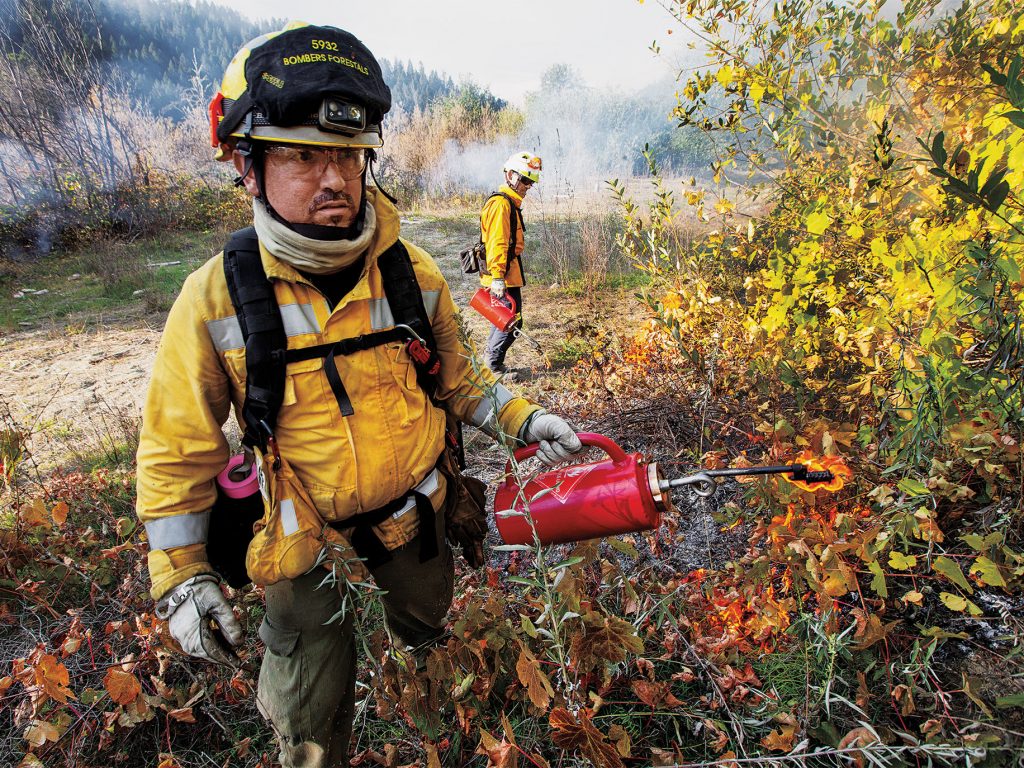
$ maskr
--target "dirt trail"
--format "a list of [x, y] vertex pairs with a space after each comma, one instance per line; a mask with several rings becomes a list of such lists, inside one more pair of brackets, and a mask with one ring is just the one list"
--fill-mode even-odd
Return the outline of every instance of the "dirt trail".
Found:
[[[0, 336], [0, 417], [6, 407], [19, 430], [31, 433], [30, 449], [37, 462], [44, 468], [68, 453], [88, 453], [90, 448], [139, 417], [164, 321], [165, 315], [143, 315], [129, 311], [113, 324], [90, 327], [72, 323]], [[613, 296], [599, 312], [604, 318], [596, 318], [594, 308], [547, 287], [532, 286], [528, 289], [527, 328], [551, 357], [558, 358], [559, 350], [581, 323], [606, 322], [608, 317], [626, 311], [627, 296]], [[529, 389], [560, 376], [559, 369], [545, 370], [543, 358], [521, 340], [509, 354], [508, 363], [523, 370], [519, 386]], [[465, 310], [476, 284], [469, 278], [448, 274], [456, 303]], [[463, 311], [477, 348], [482, 351], [490, 325], [473, 310]]]
[[35, 459], [44, 466], [58, 457], [62, 449], [77, 452], [88, 449], [81, 443], [94, 442], [101, 435], [115, 433], [125, 420], [135, 418], [140, 411], [160, 335], [161, 320], [151, 325], [101, 327], [75, 332], [61, 326], [0, 337], [0, 409], [5, 403], [17, 427], [32, 434], [30, 448]]

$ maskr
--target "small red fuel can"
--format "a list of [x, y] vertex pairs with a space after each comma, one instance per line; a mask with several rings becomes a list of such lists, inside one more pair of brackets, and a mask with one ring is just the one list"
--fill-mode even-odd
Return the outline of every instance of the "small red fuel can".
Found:
[[[658, 487], [663, 478], [655, 462], [646, 462], [639, 453], [628, 454], [608, 437], [594, 433], [577, 433], [583, 445], [598, 447], [607, 454], [607, 458], [598, 462], [570, 465], [535, 475], [521, 488], [512, 474], [510, 461], [507, 466], [505, 479], [497, 490], [494, 503], [498, 531], [505, 544], [534, 544], [534, 529], [541, 544], [572, 542], [658, 528], [662, 513], [672, 508], [668, 495]], [[538, 446], [532, 445], [515, 451], [516, 461], [522, 461], [536, 454]]]
[[511, 309], [501, 300], [494, 297], [487, 288], [481, 287], [473, 296], [469, 305], [484, 317], [502, 333], [507, 332], [516, 321], [517, 311], [514, 299], [506, 293], [505, 297], [511, 305]]

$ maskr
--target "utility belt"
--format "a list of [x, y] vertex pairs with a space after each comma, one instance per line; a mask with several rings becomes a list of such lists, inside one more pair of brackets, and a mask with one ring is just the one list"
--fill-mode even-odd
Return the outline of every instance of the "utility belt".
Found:
[[259, 478], [263, 515], [253, 526], [254, 534], [245, 551], [245, 573], [252, 582], [264, 586], [303, 575], [325, 560], [325, 547], [334, 548], [332, 561], [342, 560], [346, 578], [356, 581], [365, 581], [367, 568], [372, 568], [391, 559], [389, 552], [373, 528], [390, 518], [400, 517], [415, 510], [419, 516], [421, 563], [439, 555], [436, 538], [433, 534], [436, 514], [429, 495], [439, 489], [440, 477], [437, 466], [414, 489], [380, 508], [336, 521], [325, 521], [287, 460], [273, 448], [265, 454], [256, 454], [260, 474]]
[[332, 529], [343, 532], [351, 528], [350, 541], [357, 554], [365, 560], [366, 567], [372, 569], [391, 560], [392, 556], [373, 528], [389, 519], [397, 519], [415, 510], [419, 518], [419, 561], [424, 563], [438, 556], [439, 552], [435, 534], [436, 514], [430, 495], [438, 490], [440, 473], [436, 466], [425, 480], [406, 494], [376, 509], [326, 524]]

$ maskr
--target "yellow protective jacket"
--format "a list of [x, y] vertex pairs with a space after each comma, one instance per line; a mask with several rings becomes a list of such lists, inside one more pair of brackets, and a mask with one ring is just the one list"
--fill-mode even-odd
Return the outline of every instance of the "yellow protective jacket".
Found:
[[[170, 312], [156, 358], [145, 406], [137, 462], [137, 511], [150, 539], [149, 564], [155, 600], [192, 575], [211, 571], [205, 552], [206, 533], [216, 494], [214, 479], [229, 459], [229, 445], [221, 429], [233, 405], [239, 420], [247, 373], [241, 330], [227, 290], [221, 253], [189, 276]], [[324, 520], [337, 521], [378, 508], [430, 480], [444, 443], [445, 415], [417, 384], [416, 371], [403, 343], [395, 342], [336, 358], [336, 365], [356, 413], [343, 418], [324, 372], [322, 358], [288, 364], [285, 397], [276, 428], [277, 443]], [[371, 187], [366, 200], [376, 209], [377, 225], [360, 281], [331, 312], [324, 297], [296, 270], [261, 247], [263, 266], [272, 282], [291, 349], [324, 344], [394, 327], [376, 258], [399, 237], [398, 211]], [[515, 436], [538, 407], [496, 383], [485, 366], [474, 371], [458, 333], [457, 311], [444, 278], [431, 256], [404, 239], [432, 326], [441, 363], [436, 399], [461, 421], [496, 434], [495, 418], [503, 433]], [[389, 550], [411, 541], [418, 533], [418, 515], [408, 513], [374, 528]]]
[[481, 271], [481, 282], [486, 288], [494, 278], [504, 279], [507, 287], [519, 287], [525, 284], [521, 259], [524, 249], [524, 234], [521, 216], [518, 211], [521, 207], [522, 197], [505, 184], [498, 190], [513, 200], [517, 210], [515, 215], [516, 239], [515, 255], [521, 258], [509, 258], [508, 250], [511, 238], [510, 223], [510, 210], [508, 200], [500, 196], [493, 196], [486, 201], [480, 215], [482, 239], [486, 248], [487, 274]]

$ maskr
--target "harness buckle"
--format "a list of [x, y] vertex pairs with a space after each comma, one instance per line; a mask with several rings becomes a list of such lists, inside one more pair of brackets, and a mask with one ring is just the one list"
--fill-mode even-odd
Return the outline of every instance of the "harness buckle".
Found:
[[281, 458], [276, 438], [270, 426], [265, 420], [260, 420], [259, 425], [264, 434], [264, 437], [268, 450], [273, 458], [273, 467], [274, 471], [279, 470], [281, 465]]

